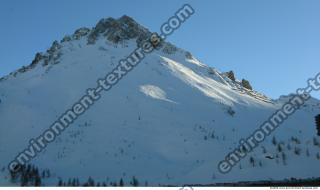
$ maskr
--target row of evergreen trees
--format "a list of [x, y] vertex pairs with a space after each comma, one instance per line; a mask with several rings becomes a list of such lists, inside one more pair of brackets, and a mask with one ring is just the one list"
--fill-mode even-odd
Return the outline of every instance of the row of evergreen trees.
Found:
[[42, 177], [39, 172], [39, 169], [33, 165], [29, 164], [27, 165], [18, 165], [15, 167], [20, 168], [16, 171], [10, 171], [10, 178], [13, 183], [20, 183], [20, 186], [41, 186], [41, 181], [43, 175], [45, 177], [50, 177], [50, 173], [49, 170], [47, 170], [43, 171], [42, 175]]
[[[51, 174], [50, 170], [45, 170], [41, 171], [35, 166], [31, 164], [27, 164], [29, 165], [18, 165], [15, 167], [19, 168], [15, 171], [10, 171], [10, 179], [12, 183], [17, 183], [21, 185], [19, 186], [33, 186], [37, 187], [42, 185], [42, 180], [46, 178], [50, 178]], [[86, 187], [103, 186], [107, 187], [108, 186], [116, 187], [117, 186], [123, 187], [121, 186], [140, 186], [140, 182], [138, 180], [134, 175], [131, 180], [127, 183], [121, 178], [119, 181], [109, 182], [111, 183], [101, 182], [95, 182], [95, 180], [91, 177], [89, 177], [87, 181], [83, 183], [82, 184], [78, 178], [71, 178], [67, 181], [64, 181], [60, 179], [58, 183], [58, 186], [71, 186], [76, 187], [81, 186]], [[144, 186], [148, 186], [148, 182], [145, 182]]]
[[[67, 180], [69, 181], [64, 181], [61, 179], [59, 180], [58, 185], [59, 186], [65, 186], [76, 187], [80, 186], [87, 187], [101, 187], [99, 186], [105, 187], [109, 186], [114, 187], [119, 187], [128, 186], [124, 181], [122, 178], [117, 182], [117, 181], [107, 183], [105, 182], [95, 182], [95, 180], [93, 178], [89, 177], [87, 181], [83, 183], [80, 182], [78, 178], [71, 178]], [[140, 182], [138, 180], [134, 175], [129, 183], [130, 186], [134, 186], [135, 187], [140, 186]], [[148, 186], [148, 184], [147, 182], [143, 185]]]

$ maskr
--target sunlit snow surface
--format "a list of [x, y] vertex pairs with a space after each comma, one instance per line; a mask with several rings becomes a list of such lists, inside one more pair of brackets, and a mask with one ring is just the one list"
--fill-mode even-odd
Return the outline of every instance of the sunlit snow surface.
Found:
[[[320, 177], [320, 163], [315, 156], [320, 150], [319, 146], [313, 146], [313, 139], [316, 135], [314, 116], [319, 113], [319, 100], [313, 100], [281, 125], [282, 126], [263, 143], [267, 153], [263, 153], [261, 146], [256, 149], [228, 174], [220, 174], [217, 168], [218, 162], [234, 148], [238, 145], [239, 140], [246, 137], [257, 128], [277, 109], [285, 102], [283, 98], [279, 100], [266, 102], [244, 93], [242, 89], [229, 81], [222, 73], [207, 66], [193, 58], [186, 58], [184, 50], [179, 50], [171, 55], [157, 50], [149, 55], [111, 90], [102, 94], [102, 98], [31, 162], [42, 169], [50, 169], [52, 177], [43, 181], [45, 185], [57, 185], [59, 178], [66, 179], [78, 176], [84, 182], [90, 175], [97, 181], [117, 181], [122, 177], [127, 184], [134, 175], [142, 182], [147, 181], [149, 185], [169, 184], [209, 184], [221, 182], [228, 182], [276, 179]], [[12, 76], [0, 82], [0, 169], [6, 166], [20, 152], [27, 148], [29, 140], [37, 137], [86, 92], [87, 88], [97, 87], [96, 80], [115, 68], [119, 60], [130, 54], [137, 45], [133, 40], [124, 45], [116, 45], [99, 40], [93, 45], [88, 45], [84, 39], [62, 43], [61, 55], [59, 64], [44, 66], [39, 63], [34, 69]], [[282, 163], [281, 155], [271, 141], [273, 136], [284, 145], [283, 149], [287, 157], [286, 165]], [[6, 170], [0, 173], [0, 185], [10, 184], [5, 177], [9, 175]], [[248, 160], [251, 155], [256, 161], [257, 165], [253, 167]], [[298, 146], [301, 150], [301, 155], [295, 155], [293, 149]], [[302, 142], [298, 144], [291, 141], [291, 137], [297, 137]], [[264, 155], [276, 155], [280, 158], [271, 160]], [[236, 113], [232, 116], [227, 112], [231, 107]], [[308, 148], [309, 156], [305, 155]]]

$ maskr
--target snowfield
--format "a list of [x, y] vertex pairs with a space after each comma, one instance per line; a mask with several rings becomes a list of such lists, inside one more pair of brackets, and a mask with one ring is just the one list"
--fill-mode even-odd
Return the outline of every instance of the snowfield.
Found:
[[[109, 91], [102, 94], [103, 97], [32, 161], [40, 170], [49, 169], [51, 176], [42, 180], [43, 185], [54, 186], [58, 184], [59, 179], [66, 181], [70, 178], [78, 178], [82, 183], [91, 177], [97, 182], [108, 182], [123, 180], [127, 186], [134, 175], [141, 184], [156, 185], [209, 184], [228, 182], [287, 179], [292, 178], [301, 178], [320, 177], [320, 144], [320, 138], [316, 136], [315, 116], [320, 113], [320, 100], [313, 99], [282, 124], [272, 135], [238, 164], [230, 173], [222, 174], [218, 172], [218, 164], [231, 151], [238, 146], [239, 140], [246, 137], [256, 129], [289, 99], [283, 96], [278, 100], [272, 100], [257, 92], [245, 89], [236, 81], [232, 81], [223, 73], [202, 63], [194, 57], [187, 56], [189, 52], [179, 49], [169, 53], [159, 49], [150, 54], [115, 86]], [[5, 167], [4, 171], [0, 172], [0, 186], [15, 185], [10, 182], [7, 164], [20, 152], [27, 148], [30, 139], [37, 137], [53, 123], [63, 113], [84, 94], [86, 89], [97, 85], [96, 80], [114, 69], [119, 60], [129, 55], [137, 47], [135, 39], [126, 40], [120, 43], [113, 43], [101, 36], [92, 44], [87, 44], [88, 33], [79, 38], [62, 42], [47, 64], [42, 58], [34, 67], [22, 72], [13, 73], [0, 81], [0, 168]], [[254, 166], [250, 161], [250, 156], [255, 160]], [[231, 108], [235, 114], [228, 113]]]
[[167, 99], [166, 94], [167, 93], [160, 88], [156, 86], [152, 85], [142, 85], [144, 86], [140, 86], [140, 88], [141, 92], [142, 92], [146, 95], [156, 99], [162, 100], [170, 102], [172, 102], [171, 100]]

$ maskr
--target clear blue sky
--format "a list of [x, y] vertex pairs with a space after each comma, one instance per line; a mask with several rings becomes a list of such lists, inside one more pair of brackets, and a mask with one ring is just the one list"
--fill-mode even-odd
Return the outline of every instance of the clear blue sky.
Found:
[[[201, 61], [222, 71], [233, 70], [237, 77], [249, 79], [255, 89], [275, 98], [282, 94], [294, 92], [296, 88], [306, 86], [306, 79], [316, 74], [320, 69], [320, 1], [314, 0], [196, 0], [185, 1], [181, 0], [160, 0], [156, 1], [138, 0], [133, 1], [127, 0], [33, 0], [0, 0], [0, 21], [2, 26], [0, 32], [0, 77], [24, 65], [30, 64], [34, 57], [35, 53], [44, 51], [51, 45], [54, 40], [60, 40], [64, 35], [73, 33], [75, 29], [83, 26], [93, 27], [99, 19], [106, 17], [119, 17], [125, 14], [132, 17], [140, 23], [153, 31], [159, 31], [159, 26], [171, 16], [179, 8], [186, 2], [194, 7], [196, 14], [172, 35], [167, 39], [178, 46], [191, 52]], [[320, 98], [319, 92], [313, 95]]]

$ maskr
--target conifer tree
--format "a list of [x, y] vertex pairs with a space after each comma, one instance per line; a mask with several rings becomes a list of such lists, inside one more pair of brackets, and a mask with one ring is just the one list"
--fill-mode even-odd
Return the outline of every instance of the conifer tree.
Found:
[[315, 117], [316, 123], [317, 135], [320, 136], [320, 114]]
[[121, 177], [119, 184], [119, 186], [123, 187], [124, 185], [123, 179]]

